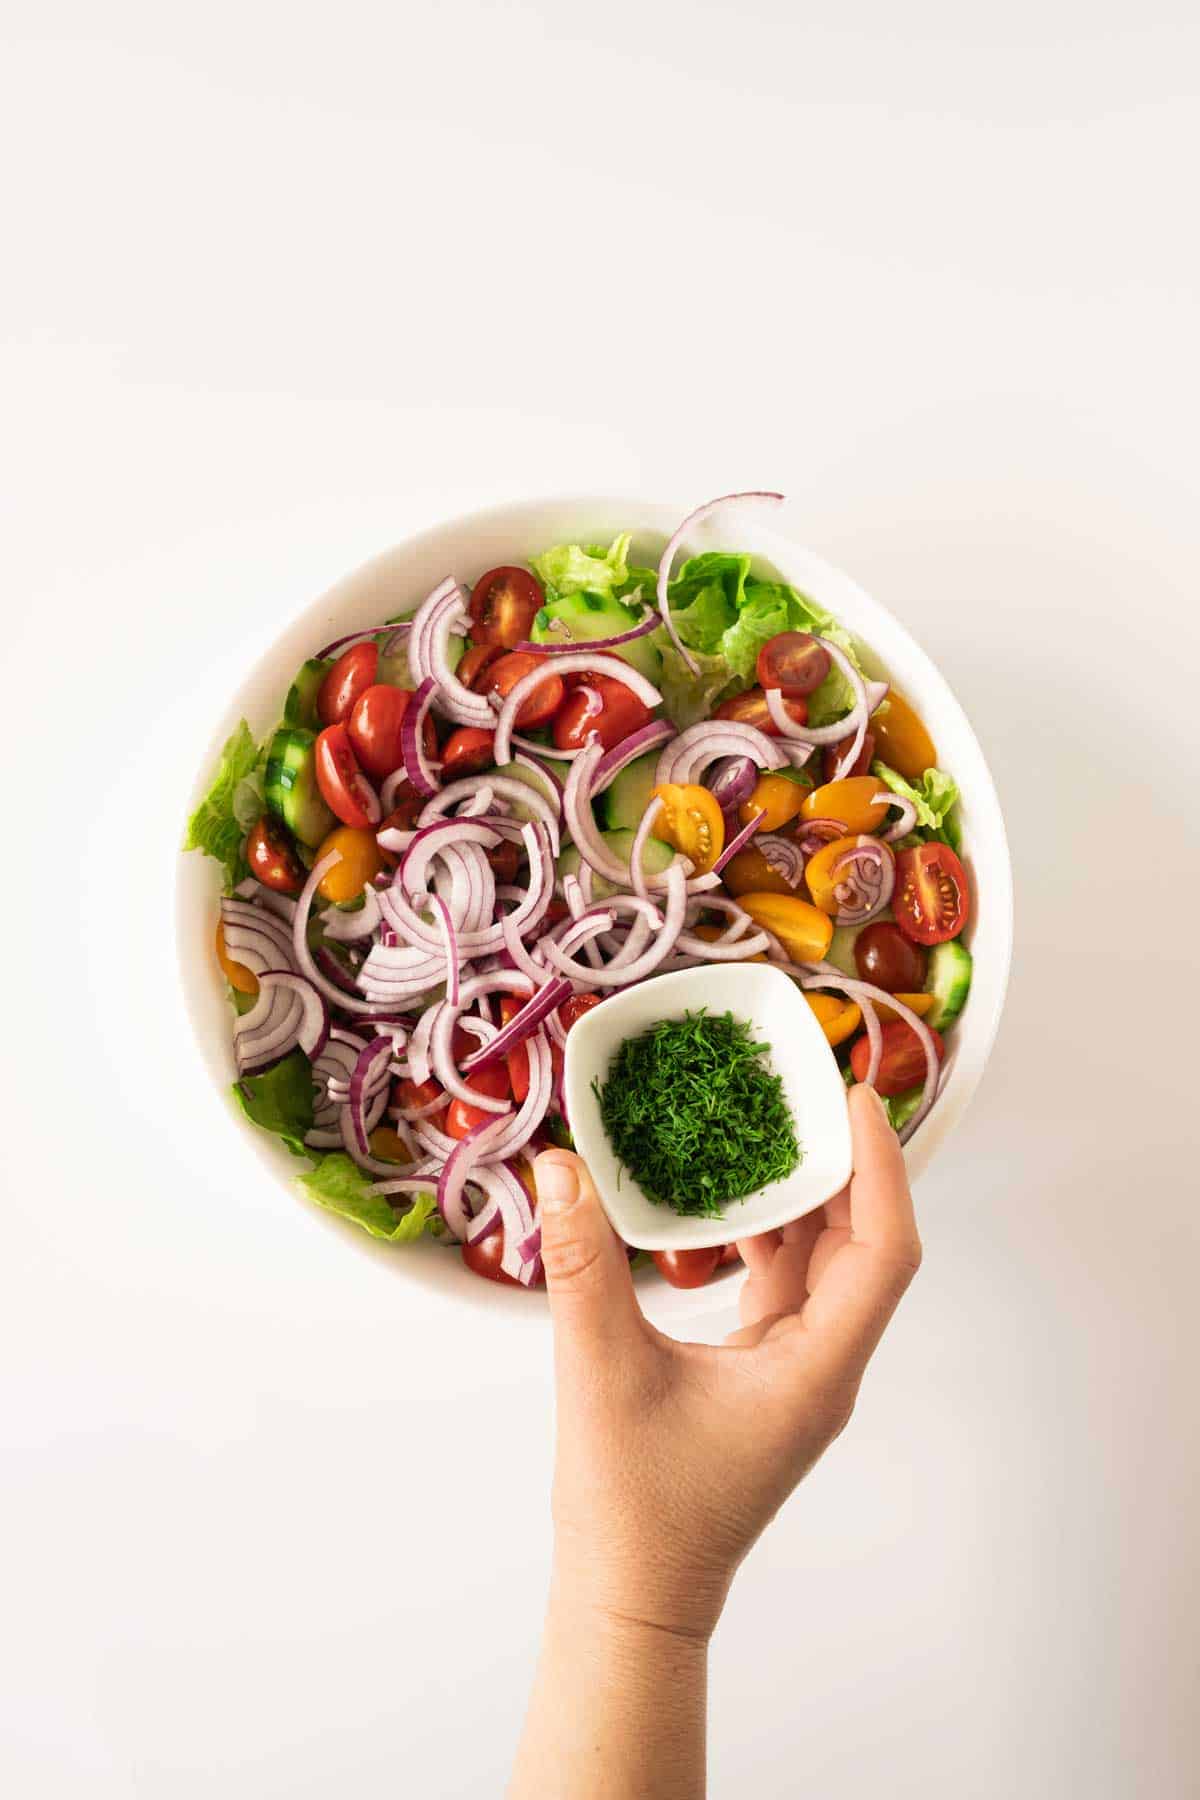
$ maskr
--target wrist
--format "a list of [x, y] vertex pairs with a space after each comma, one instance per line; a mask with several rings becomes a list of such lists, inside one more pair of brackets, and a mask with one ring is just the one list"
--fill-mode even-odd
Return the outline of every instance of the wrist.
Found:
[[650, 1562], [640, 1556], [632, 1566], [622, 1566], [621, 1561], [560, 1537], [556, 1539], [550, 1602], [551, 1616], [567, 1623], [585, 1623], [617, 1647], [655, 1640], [672, 1640], [705, 1653], [728, 1593], [733, 1572], [691, 1560], [685, 1565], [657, 1552]]

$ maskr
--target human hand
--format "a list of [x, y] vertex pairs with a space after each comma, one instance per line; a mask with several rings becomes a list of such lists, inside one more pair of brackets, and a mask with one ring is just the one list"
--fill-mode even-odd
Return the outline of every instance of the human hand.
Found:
[[535, 1160], [543, 1252], [554, 1329], [558, 1423], [555, 1481], [556, 1586], [577, 1607], [701, 1639], [711, 1634], [738, 1564], [789, 1494], [849, 1419], [866, 1364], [919, 1263], [921, 1252], [900, 1146], [873, 1089], [856, 1085], [848, 1095], [855, 1171], [847, 1189], [824, 1208], [778, 1231], [738, 1242], [749, 1273], [740, 1297], [742, 1325], [720, 1347], [676, 1342], [652, 1328], [639, 1309], [624, 1247], [607, 1222], [584, 1164], [568, 1151], [550, 1150]]

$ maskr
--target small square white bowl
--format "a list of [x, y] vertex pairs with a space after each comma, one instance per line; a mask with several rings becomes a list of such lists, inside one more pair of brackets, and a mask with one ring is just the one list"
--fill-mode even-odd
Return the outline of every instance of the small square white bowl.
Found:
[[[579, 1018], [567, 1035], [564, 1080], [568, 1115], [577, 1150], [589, 1167], [610, 1222], [628, 1244], [646, 1250], [701, 1248], [764, 1232], [806, 1215], [839, 1192], [849, 1179], [852, 1161], [846, 1090], [835, 1057], [800, 989], [782, 970], [743, 961], [684, 970], [655, 977], [611, 997]], [[770, 1066], [781, 1078], [803, 1156], [794, 1173], [728, 1205], [720, 1218], [680, 1215], [667, 1205], [652, 1203], [616, 1156], [604, 1127], [593, 1081], [602, 1088], [620, 1044], [658, 1022], [704, 1009], [714, 1014], [730, 1013], [752, 1026], [756, 1040], [770, 1044]]]

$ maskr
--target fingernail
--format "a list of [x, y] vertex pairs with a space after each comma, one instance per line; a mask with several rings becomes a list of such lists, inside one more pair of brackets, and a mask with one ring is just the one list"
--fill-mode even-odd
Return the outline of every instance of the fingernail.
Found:
[[572, 1206], [578, 1194], [578, 1180], [574, 1170], [567, 1164], [546, 1158], [540, 1158], [535, 1166], [536, 1185], [540, 1207], [545, 1211], [557, 1213], [565, 1211]]

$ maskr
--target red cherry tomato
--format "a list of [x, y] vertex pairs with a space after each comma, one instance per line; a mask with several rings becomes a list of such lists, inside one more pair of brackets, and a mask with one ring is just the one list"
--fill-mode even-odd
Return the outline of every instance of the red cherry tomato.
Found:
[[571, 996], [558, 1007], [558, 1017], [564, 1032], [569, 1032], [574, 1023], [587, 1012], [600, 1005], [603, 997], [595, 994], [580, 994]]
[[253, 875], [263, 885], [271, 890], [287, 894], [299, 893], [304, 886], [305, 872], [296, 853], [291, 836], [282, 822], [269, 813], [264, 813], [250, 833], [246, 845], [246, 858]]
[[520, 846], [508, 840], [502, 840], [499, 844], [484, 851], [492, 869], [494, 878], [498, 885], [512, 885], [515, 881], [522, 854]]
[[854, 958], [859, 977], [892, 993], [918, 993], [923, 989], [926, 975], [926, 958], [923, 950], [902, 933], [896, 924], [885, 921], [877, 921], [864, 927], [854, 941]]
[[317, 738], [315, 748], [315, 768], [318, 787], [324, 800], [342, 823], [360, 829], [379, 826], [381, 811], [378, 795], [359, 767], [346, 725], [339, 723], [327, 727]]
[[324, 678], [318, 691], [316, 706], [318, 717], [324, 725], [346, 721], [361, 694], [376, 681], [378, 665], [378, 649], [373, 640], [350, 647], [339, 656]]
[[[416, 794], [406, 779], [399, 784], [398, 790], [393, 797], [396, 803], [392, 811], [379, 822], [377, 834], [392, 828], [406, 832], [415, 831], [419, 815], [428, 802], [428, 798]], [[386, 850], [380, 847], [380, 852], [387, 866], [394, 869], [400, 863], [403, 854]]]
[[481, 679], [483, 672], [502, 655], [500, 646], [490, 644], [473, 644], [465, 652], [455, 672], [457, 679], [465, 686], [477, 691], [483, 687]]
[[[472, 1106], [455, 1096], [448, 1107], [444, 1129], [448, 1135], [457, 1139], [464, 1138], [475, 1126], [495, 1120], [500, 1115], [487, 1109]], [[508, 1073], [503, 1064], [497, 1063], [488, 1066], [464, 1078], [469, 1087], [491, 1099], [502, 1099], [509, 1095]]]
[[[893, 1020], [882, 1025], [882, 1052], [879, 1070], [875, 1085], [877, 1092], [884, 1097], [896, 1096], [924, 1082], [926, 1071], [925, 1055], [916, 1032], [903, 1020]], [[865, 1080], [870, 1058], [870, 1044], [864, 1033], [851, 1045], [850, 1066], [857, 1081]], [[939, 1063], [944, 1059], [944, 1044], [939, 1032], [932, 1030]]]
[[[521, 1105], [528, 1096], [530, 1078], [528, 1052], [523, 1042], [507, 1053], [505, 1060], [510, 1087], [514, 1101]], [[501, 995], [500, 1001], [501, 1024], [508, 1025], [526, 1003], [524, 997], [513, 995]]]
[[[546, 667], [551, 659], [526, 652], [511, 652], [502, 656], [486, 670], [483, 680], [484, 689], [503, 698], [523, 679], [537, 669]], [[533, 690], [518, 709], [515, 722], [518, 728], [525, 730], [545, 725], [556, 713], [564, 698], [563, 680], [552, 672]]]
[[[502, 1271], [500, 1267], [504, 1249], [504, 1235], [502, 1227], [473, 1245], [465, 1242], [462, 1246], [463, 1260], [467, 1268], [480, 1277], [511, 1285], [521, 1286], [513, 1277]], [[531, 1286], [544, 1286], [544, 1274], [539, 1274]]]
[[720, 1262], [718, 1266], [722, 1267], [739, 1262], [741, 1258], [737, 1243], [733, 1242], [721, 1247]]
[[528, 639], [534, 618], [544, 603], [544, 594], [537, 580], [527, 570], [513, 566], [502, 566], [487, 572], [475, 585], [470, 603], [471, 635], [477, 645], [493, 644], [509, 649], [517, 643]]
[[969, 915], [969, 895], [965, 872], [956, 852], [940, 842], [929, 842], [918, 847], [902, 851], [897, 855], [897, 879], [892, 904], [897, 923], [904, 934], [918, 944], [933, 945], [954, 938], [962, 931]]
[[822, 770], [825, 784], [829, 784], [836, 779], [864, 776], [870, 773], [870, 765], [875, 755], [875, 734], [868, 730], [865, 734], [861, 749], [853, 764], [842, 778], [837, 773], [842, 755], [849, 748], [848, 744], [834, 744], [825, 747], [822, 756]]
[[[722, 702], [717, 709], [715, 717], [734, 720], [755, 726], [768, 736], [780, 736], [779, 731], [769, 713], [762, 687], [753, 687]], [[807, 723], [807, 705], [802, 697], [788, 695], [784, 702], [788, 714], [799, 724]]]
[[[383, 780], [402, 765], [402, 729], [404, 717], [413, 698], [410, 690], [378, 683], [367, 688], [356, 701], [348, 725], [352, 745], [363, 768], [376, 780]], [[432, 718], [427, 715], [423, 727], [424, 748], [428, 756], [436, 758], [438, 749], [436, 731]]]
[[619, 680], [605, 676], [588, 676], [583, 684], [569, 695], [554, 719], [552, 736], [557, 748], [569, 750], [581, 748], [594, 732], [607, 751], [632, 733], [651, 721], [651, 712], [637, 696]]
[[704, 1249], [655, 1251], [652, 1256], [659, 1271], [671, 1285], [680, 1288], [697, 1288], [706, 1284], [714, 1273], [722, 1258], [722, 1248], [718, 1246]]
[[756, 673], [759, 686], [781, 688], [786, 695], [807, 696], [819, 686], [829, 671], [831, 660], [825, 647], [812, 635], [804, 632], [786, 632], [775, 635], [760, 647], [756, 662]]
[[494, 732], [473, 727], [459, 727], [452, 732], [442, 749], [443, 779], [447, 781], [478, 772], [493, 765]]
[[[439, 1083], [431, 1078], [421, 1083], [417, 1083], [409, 1078], [399, 1078], [394, 1085], [392, 1092], [392, 1104], [406, 1111], [432, 1106], [443, 1095], [443, 1091]], [[435, 1119], [437, 1115], [429, 1115]]]

